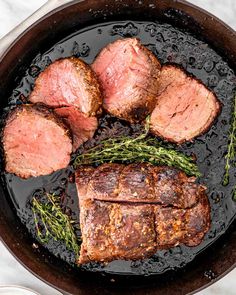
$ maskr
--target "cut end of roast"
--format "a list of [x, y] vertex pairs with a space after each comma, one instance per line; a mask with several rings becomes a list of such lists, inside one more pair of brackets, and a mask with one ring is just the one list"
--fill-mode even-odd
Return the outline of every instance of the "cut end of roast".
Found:
[[102, 103], [102, 97], [99, 84], [95, 74], [90, 67], [90, 66], [78, 58], [71, 57], [58, 60], [49, 65], [39, 76], [36, 80], [34, 89], [30, 96], [30, 101], [33, 103], [42, 103], [51, 107], [73, 106], [78, 108], [82, 112], [87, 115], [95, 115], [100, 108]]
[[14, 174], [22, 178], [36, 177], [38, 176], [50, 174], [57, 170], [67, 167], [70, 161], [70, 155], [72, 151], [72, 142], [67, 128], [54, 113], [50, 111], [45, 107], [34, 105], [35, 106], [26, 105], [15, 108], [8, 116], [3, 133], [3, 146], [5, 155], [6, 171]]
[[83, 143], [92, 138], [98, 126], [98, 121], [96, 117], [88, 117], [86, 116], [76, 108], [74, 107], [61, 107], [63, 108], [59, 108], [55, 109], [56, 114], [66, 123], [72, 132], [73, 138], [73, 151], [76, 151]]
[[113, 115], [131, 122], [141, 121], [154, 109], [156, 102], [156, 96], [158, 88], [158, 82], [161, 66], [159, 62], [152, 52], [142, 45], [138, 39], [133, 38], [124, 39], [118, 40], [104, 48], [97, 57], [92, 66], [100, 81], [102, 86], [104, 97], [103, 106], [107, 111]]
[[208, 89], [198, 80], [186, 74], [183, 70], [176, 66], [172, 65], [164, 65], [162, 68], [159, 83], [156, 107], [151, 114], [150, 127], [152, 133], [165, 139], [173, 142], [180, 143], [191, 140], [200, 135], [208, 130], [220, 111], [220, 104], [215, 94]]

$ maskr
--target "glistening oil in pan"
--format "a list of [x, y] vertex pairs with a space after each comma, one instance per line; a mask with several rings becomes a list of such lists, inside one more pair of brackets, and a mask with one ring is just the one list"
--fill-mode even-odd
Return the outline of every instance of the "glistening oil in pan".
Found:
[[[236, 212], [236, 204], [232, 199], [233, 186], [236, 181], [236, 176], [232, 173], [230, 177], [230, 183], [226, 186], [221, 185], [224, 172], [225, 161], [224, 157], [227, 150], [228, 135], [236, 81], [235, 74], [228, 64], [207, 44], [186, 33], [175, 28], [168, 24], [164, 24], [141, 22], [128, 22], [107, 23], [78, 32], [57, 44], [43, 54], [38, 54], [35, 58], [19, 84], [19, 87], [14, 90], [8, 104], [25, 103], [29, 94], [33, 87], [34, 81], [38, 74], [46, 68], [49, 64], [57, 59], [74, 55], [81, 58], [88, 63], [92, 63], [99, 51], [110, 42], [125, 37], [136, 37], [156, 55], [162, 63], [175, 63], [180, 65], [199, 79], [217, 95], [222, 104], [222, 111], [217, 120], [206, 134], [177, 148], [187, 154], [196, 154], [198, 167], [203, 174], [199, 181], [207, 186], [207, 191], [211, 207], [212, 225], [204, 240], [199, 246], [191, 248], [181, 245], [168, 250], [158, 251], [153, 257], [140, 261], [114, 261], [105, 265], [97, 263], [83, 266], [83, 270], [98, 272], [105, 272], [121, 274], [144, 275], [159, 274], [171, 269], [181, 268], [194, 259], [197, 254], [214, 242], [217, 238], [223, 234], [235, 218]], [[23, 180], [13, 175], [5, 174], [5, 179], [9, 194], [17, 211], [18, 216], [27, 227], [30, 233], [35, 237], [35, 229], [29, 202], [33, 196], [41, 196], [48, 192], [67, 193], [66, 205], [70, 210], [73, 218], [79, 220], [78, 204], [75, 184], [73, 180], [73, 169], [69, 167], [48, 176]], [[92, 145], [102, 139], [119, 134], [131, 135], [140, 131], [140, 125], [131, 125], [108, 115], [104, 115], [100, 120], [100, 124], [94, 138], [86, 146]], [[44, 246], [53, 254], [73, 265], [75, 258], [74, 254], [67, 250], [63, 243], [50, 240], [48, 244]]]

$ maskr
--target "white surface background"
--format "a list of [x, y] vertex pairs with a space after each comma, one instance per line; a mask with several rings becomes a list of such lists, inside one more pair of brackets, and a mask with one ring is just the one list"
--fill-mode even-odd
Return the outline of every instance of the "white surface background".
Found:
[[[11, 255], [0, 241], [0, 285], [6, 285], [13, 284], [28, 287], [37, 291], [43, 295], [60, 295], [60, 293], [41, 282], [20, 265]], [[0, 0], [0, 38], [12, 29], [46, 2], [46, 0]], [[235, 29], [236, 29], [236, 0], [192, 0], [191, 2], [206, 9], [219, 17]], [[225, 277], [205, 290], [198, 293], [198, 295], [236, 295], [236, 269]]]

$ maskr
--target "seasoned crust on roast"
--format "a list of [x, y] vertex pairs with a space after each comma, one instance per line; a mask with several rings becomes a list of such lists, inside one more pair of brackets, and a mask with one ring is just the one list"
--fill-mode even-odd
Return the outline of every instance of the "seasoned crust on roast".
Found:
[[81, 265], [91, 261], [106, 262], [117, 259], [133, 260], [146, 258], [154, 254], [156, 249], [156, 235], [154, 225], [154, 214], [151, 205], [133, 205], [121, 204], [88, 200], [84, 200], [81, 207], [80, 218], [81, 229], [83, 234], [83, 242], [81, 246], [79, 262]]
[[164, 208], [158, 205], [130, 203], [107, 202], [88, 199], [81, 200], [80, 207], [80, 220], [82, 235], [82, 243], [80, 253], [80, 257], [78, 263], [83, 264], [94, 261], [99, 262], [107, 262], [118, 259], [131, 260], [143, 259], [152, 256], [157, 250], [166, 249], [182, 244], [189, 246], [196, 246], [201, 243], [210, 226], [210, 207], [206, 196], [202, 196], [198, 204], [189, 209], [179, 209], [168, 207]]
[[9, 114], [6, 120], [3, 132], [2, 142], [5, 156], [5, 168], [7, 172], [15, 174], [22, 178], [26, 178], [49, 174], [59, 169], [65, 168], [70, 163], [70, 155], [72, 151], [72, 144], [70, 132], [66, 126], [59, 117], [57, 117], [55, 113], [44, 106], [35, 104], [37, 105], [21, 105], [12, 110]]
[[83, 166], [79, 167], [76, 172], [76, 180], [78, 193], [80, 198], [92, 199], [110, 201], [142, 202], [157, 203], [166, 206], [173, 206], [177, 208], [188, 208], [194, 206], [198, 201], [199, 196], [205, 189], [204, 187], [195, 183], [195, 177], [188, 177], [181, 171], [172, 167], [162, 166], [155, 166], [145, 163], [136, 163], [127, 165], [106, 163], [96, 168]]
[[175, 65], [164, 65], [162, 68], [159, 83], [159, 87], [156, 106], [151, 114], [150, 125], [150, 129], [152, 133], [165, 139], [179, 144], [192, 139], [206, 132], [214, 122], [221, 109], [221, 106], [215, 94], [197, 79], [189, 75], [179, 67]]
[[115, 116], [126, 120], [132, 122], [142, 121], [154, 108], [156, 103], [156, 96], [161, 65], [153, 53], [140, 43], [139, 39], [133, 38], [128, 38], [115, 41], [104, 48], [99, 54], [92, 65], [92, 67], [100, 80], [102, 87], [104, 96], [103, 107], [110, 113]]
[[95, 74], [89, 65], [80, 59], [75, 57], [71, 57], [58, 60], [49, 65], [43, 72], [42, 71], [36, 80], [34, 88], [29, 98], [32, 103], [43, 103], [51, 107], [71, 106], [78, 107], [80, 111], [89, 116], [95, 116], [99, 110], [102, 104], [102, 96], [99, 83]]
[[92, 261], [101, 262], [108, 262], [116, 259], [133, 260], [141, 259], [152, 256], [157, 250], [170, 248], [182, 244], [192, 247], [200, 244], [210, 227], [210, 207], [204, 186], [196, 184], [193, 177], [188, 178], [184, 173], [174, 168], [162, 166], [158, 167], [143, 163], [139, 164], [122, 165], [118, 164], [104, 164], [96, 168], [92, 167], [80, 167], [76, 172], [76, 181], [80, 210], [80, 221], [83, 241], [81, 247], [79, 263], [84, 264]]
[[210, 207], [208, 199], [205, 193], [201, 193], [198, 203], [194, 207], [187, 209], [178, 209], [169, 207], [163, 208], [154, 207], [155, 217], [155, 222], [157, 237], [157, 249], [165, 249], [176, 246], [180, 244], [184, 244], [191, 247], [199, 245], [202, 241], [205, 235], [209, 229], [211, 220], [210, 213]]

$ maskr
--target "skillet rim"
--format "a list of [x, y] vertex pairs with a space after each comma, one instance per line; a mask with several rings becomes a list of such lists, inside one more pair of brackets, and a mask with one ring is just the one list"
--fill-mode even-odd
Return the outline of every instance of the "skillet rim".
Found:
[[[62, 11], [67, 8], [74, 5], [78, 5], [83, 2], [89, 2], [89, 1], [93, 2], [93, 0], [75, 0], [68, 3], [62, 5], [54, 9], [39, 19], [26, 29], [23, 33], [19, 35], [3, 53], [0, 57], [0, 61], [1, 63], [8, 54], [21, 39], [24, 36], [43, 21], [50, 18], [53, 15], [57, 13]], [[10, 244], [10, 242], [6, 237], [4, 238], [3, 229], [4, 225], [2, 223], [0, 218], [0, 239], [13, 256], [16, 258], [19, 263], [23, 265], [26, 269], [32, 273], [38, 278], [44, 282], [55, 288], [61, 292], [65, 292], [54, 284], [51, 279], [50, 283], [46, 278], [39, 274], [34, 270], [32, 270], [32, 264], [31, 266], [28, 260], [26, 264], [26, 258], [23, 263], [22, 259], [14, 246]], [[236, 31], [221, 20], [217, 17], [205, 10], [195, 5], [184, 0], [176, 0], [178, 1], [171, 0], [171, 2], [176, 2], [183, 5], [198, 11], [208, 18], [210, 18], [213, 22], [217, 22], [225, 30], [232, 34], [232, 36], [236, 37]], [[193, 294], [202, 290], [211, 285], [220, 279], [231, 271], [236, 267], [236, 261], [231, 267], [222, 272], [222, 273], [213, 280], [197, 289], [188, 294]], [[235, 224], [235, 219], [233, 223]]]

